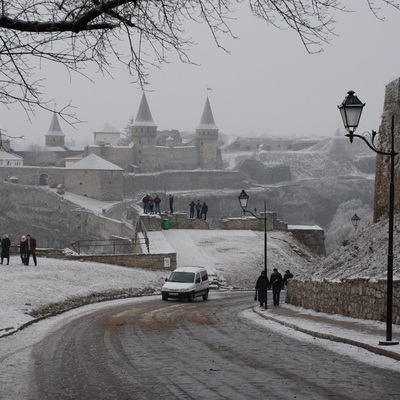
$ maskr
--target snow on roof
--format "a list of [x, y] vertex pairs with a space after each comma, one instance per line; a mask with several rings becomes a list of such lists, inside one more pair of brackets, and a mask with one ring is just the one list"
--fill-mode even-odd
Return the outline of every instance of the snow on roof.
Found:
[[21, 160], [24, 158], [15, 154], [11, 153], [1, 150], [0, 151], [0, 160]]
[[100, 170], [120, 170], [122, 171], [123, 169], [116, 165], [94, 154], [91, 154], [79, 161], [70, 166], [69, 169], [79, 169]]
[[316, 225], [288, 225], [288, 230], [323, 230], [320, 226]]
[[93, 132], [96, 133], [107, 133], [120, 134], [120, 132], [115, 128], [108, 123], [105, 123], [105, 124], [95, 131]]

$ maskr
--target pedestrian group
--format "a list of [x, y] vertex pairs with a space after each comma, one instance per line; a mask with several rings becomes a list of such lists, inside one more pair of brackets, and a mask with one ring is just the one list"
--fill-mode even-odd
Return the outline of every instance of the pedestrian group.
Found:
[[266, 290], [271, 289], [272, 287], [273, 297], [273, 306], [279, 306], [280, 298], [280, 293], [283, 288], [287, 289], [286, 290], [285, 297], [285, 303], [289, 302], [288, 301], [288, 289], [287, 285], [288, 281], [293, 278], [293, 274], [288, 269], [283, 277], [278, 271], [277, 268], [274, 268], [269, 280], [266, 275], [264, 269], [261, 273], [256, 282], [256, 287], [255, 300], [259, 300], [260, 306], [263, 306], [266, 301]]
[[[37, 266], [36, 249], [36, 239], [29, 234], [22, 236], [20, 240], [19, 247], [19, 252], [21, 261], [25, 265], [29, 265], [30, 260], [31, 256], [35, 266]], [[3, 234], [0, 244], [1, 248], [1, 265], [5, 260], [7, 265], [9, 265], [10, 259], [10, 252], [11, 242], [9, 238], [8, 234]]]

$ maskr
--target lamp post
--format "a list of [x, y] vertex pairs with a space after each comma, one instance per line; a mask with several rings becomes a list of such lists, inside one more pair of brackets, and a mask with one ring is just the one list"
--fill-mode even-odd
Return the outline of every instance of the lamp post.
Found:
[[351, 221], [353, 225], [355, 228], [355, 230], [357, 230], [361, 218], [356, 214], [354, 214], [354, 215], [351, 219]]
[[387, 299], [386, 303], [387, 308], [386, 317], [386, 340], [378, 342], [381, 345], [395, 345], [400, 343], [392, 340], [392, 321], [393, 299], [393, 239], [394, 217], [394, 168], [395, 156], [400, 153], [394, 151], [394, 117], [392, 114], [391, 123], [391, 150], [386, 152], [378, 149], [374, 142], [377, 132], [375, 131], [368, 135], [369, 140], [363, 135], [353, 134], [358, 126], [362, 111], [365, 104], [360, 101], [353, 91], [349, 91], [343, 101], [338, 107], [340, 111], [345, 128], [350, 133], [346, 134], [352, 144], [354, 136], [361, 139], [376, 153], [383, 155], [390, 156], [390, 179], [389, 202], [389, 211], [388, 215], [389, 223], [388, 253], [387, 270]]
[[264, 294], [265, 298], [264, 299], [264, 306], [267, 310], [267, 287], [268, 289], [267, 281], [268, 277], [267, 272], [267, 222], [266, 205], [266, 201], [264, 201], [264, 216], [263, 218], [256, 215], [252, 212], [248, 210], [246, 210], [248, 202], [249, 197], [243, 189], [238, 197], [244, 215], [247, 213], [251, 214], [255, 218], [264, 220], [264, 270], [265, 278], [264, 283], [265, 281]]

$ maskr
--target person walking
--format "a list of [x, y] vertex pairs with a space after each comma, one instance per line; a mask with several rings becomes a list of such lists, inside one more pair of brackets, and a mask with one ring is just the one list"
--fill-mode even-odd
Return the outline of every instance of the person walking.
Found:
[[266, 289], [269, 287], [270, 283], [267, 276], [266, 275], [264, 270], [263, 270], [257, 280], [255, 288], [257, 293], [257, 297], [259, 301], [260, 305], [260, 307], [262, 307], [266, 301]]
[[169, 196], [169, 203], [170, 213], [173, 214], [173, 205], [174, 199], [171, 193]]
[[202, 219], [204, 214], [204, 220], [206, 220], [208, 210], [208, 206], [205, 201], [204, 203], [203, 201], [203, 204], [201, 208], [201, 217]]
[[26, 237], [24, 234], [21, 238], [20, 243], [19, 250], [20, 248], [20, 256], [21, 260], [24, 265], [27, 265], [27, 255], [28, 257], [27, 250], [27, 244]]
[[156, 195], [156, 197], [154, 199], [155, 213], [161, 215], [160, 208], [161, 199], [160, 199], [158, 195]]
[[190, 211], [190, 218], [193, 219], [194, 217], [194, 213], [196, 205], [196, 203], [192, 200], [189, 205]]
[[278, 272], [277, 268], [274, 268], [270, 278], [270, 282], [272, 286], [273, 296], [273, 300], [274, 306], [279, 306], [279, 300], [280, 294], [281, 288], [282, 290], [283, 279], [282, 275]]
[[285, 290], [285, 303], [288, 303], [288, 281], [294, 277], [294, 275], [289, 271], [291, 270], [286, 270], [286, 271], [283, 277], [283, 283]]
[[4, 234], [1, 240], [1, 264], [3, 264], [3, 260], [6, 259], [7, 261], [7, 265], [9, 265], [10, 251], [11, 242], [7, 234]]
[[32, 254], [32, 258], [35, 266], [37, 266], [36, 251], [36, 245], [37, 243], [35, 238], [33, 238], [29, 233], [27, 236], [26, 234], [27, 250], [27, 261], [26, 265], [29, 265], [30, 257]]
[[201, 210], [202, 204], [201, 206], [200, 200], [197, 200], [196, 206], [197, 218], [198, 219], [202, 218], [201, 217], [200, 212], [201, 214]]

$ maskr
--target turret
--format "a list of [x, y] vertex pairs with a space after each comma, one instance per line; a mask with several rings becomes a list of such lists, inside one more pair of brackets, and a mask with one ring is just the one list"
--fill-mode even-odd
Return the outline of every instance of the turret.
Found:
[[50, 127], [46, 135], [45, 136], [45, 142], [46, 146], [55, 147], [64, 147], [65, 143], [65, 136], [62, 131], [57, 117], [57, 115], [54, 111]]
[[200, 168], [205, 169], [218, 169], [218, 151], [217, 147], [218, 143], [218, 132], [219, 130], [215, 123], [208, 96], [207, 97], [200, 123], [196, 129], [196, 136]]
[[157, 133], [157, 126], [154, 122], [151, 114], [145, 94], [143, 93], [137, 116], [131, 127], [132, 142], [134, 143], [134, 162], [139, 168], [139, 172], [150, 172], [155, 171], [155, 154], [156, 156], [155, 140]]

